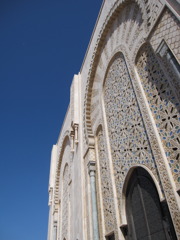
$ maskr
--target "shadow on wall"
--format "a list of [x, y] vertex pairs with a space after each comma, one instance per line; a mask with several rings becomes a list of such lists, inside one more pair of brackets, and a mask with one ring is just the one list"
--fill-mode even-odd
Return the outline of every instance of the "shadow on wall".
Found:
[[120, 7], [118, 16], [117, 20], [113, 22], [113, 27], [110, 28], [110, 30], [106, 36], [106, 40], [104, 43], [104, 47], [108, 41], [108, 40], [112, 38], [112, 36], [117, 29], [117, 28], [121, 29], [120, 32], [122, 33], [119, 37], [121, 38], [121, 42], [130, 40], [129, 39], [129, 35], [128, 35], [126, 30], [127, 24], [131, 23], [130, 24], [130, 28], [128, 32], [131, 32], [131, 30], [134, 26], [135, 24], [139, 33], [139, 31], [142, 26], [143, 21], [141, 9], [139, 8], [138, 4], [134, 2], [135, 3], [129, 2], [131, 3], [127, 3], [127, 5], [122, 8], [122, 6]]

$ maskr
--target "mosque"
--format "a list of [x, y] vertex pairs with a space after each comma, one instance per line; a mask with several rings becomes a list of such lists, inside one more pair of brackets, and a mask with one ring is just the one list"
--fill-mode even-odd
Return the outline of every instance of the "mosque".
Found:
[[49, 184], [49, 215], [48, 240], [173, 240], [180, 239], [180, 68], [179, 64], [180, 60], [180, 0], [104, 0], [79, 74], [74, 75], [70, 91], [70, 101], [57, 143], [52, 148]]

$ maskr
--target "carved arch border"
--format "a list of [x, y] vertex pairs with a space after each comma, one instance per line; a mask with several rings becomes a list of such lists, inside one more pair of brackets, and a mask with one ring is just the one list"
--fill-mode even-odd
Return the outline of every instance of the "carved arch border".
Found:
[[[125, 45], [122, 44], [115, 48], [115, 50], [110, 54], [109, 58], [106, 58], [106, 62], [104, 64], [104, 68], [105, 70], [103, 74], [102, 80], [100, 86], [101, 94], [100, 99], [101, 103], [100, 104], [105, 101], [103, 99], [104, 90], [104, 86], [107, 74], [112, 62], [113, 62], [116, 56], [120, 54], [122, 54], [126, 63], [130, 77], [133, 71], [133, 66], [135, 62], [136, 55], [134, 56], [132, 60], [129, 56], [129, 54], [128, 50]], [[102, 112], [99, 112], [99, 114], [97, 117], [97, 121], [93, 129], [92, 124], [91, 127], [92, 135], [95, 136], [96, 136], [96, 132], [98, 127], [101, 123], [102, 126], [104, 115]], [[142, 48], [140, 47], [146, 43], [147, 42], [143, 39], [140, 39], [140, 40], [137, 44], [136, 52], [135, 53], [139, 52], [139, 49]], [[92, 96], [89, 103], [89, 107], [91, 108], [91, 104]], [[92, 92], [94, 80], [93, 78], [91, 90]], [[89, 119], [91, 119], [91, 111], [89, 116]], [[134, 88], [134, 85], [133, 86]]]
[[[130, 58], [128, 53], [128, 49], [123, 45], [119, 45], [111, 54], [110, 57], [106, 59], [106, 63], [105, 68], [106, 70], [103, 76], [102, 82], [101, 85], [102, 90], [101, 97], [101, 101], [104, 102], [104, 96], [103, 98], [104, 92], [104, 86], [109, 69], [115, 58], [122, 54], [126, 64], [128, 71], [129, 76], [131, 79], [132, 84], [138, 104], [140, 108], [141, 113], [142, 112], [140, 101], [138, 96], [137, 96], [135, 84], [136, 80], [135, 77], [132, 78], [132, 74], [134, 76], [133, 70], [134, 63], [136, 56], [131, 59]], [[165, 200], [164, 199], [164, 195], [161, 184], [158, 181], [158, 175], [155, 177], [154, 173], [148, 167], [148, 166], [140, 164], [135, 164], [130, 167], [127, 174], [123, 179], [123, 183], [127, 181], [126, 177], [132, 169], [134, 169], [138, 167], [142, 167], [143, 168], [149, 173], [153, 180], [157, 189], [160, 200], [161, 201]], [[121, 194], [122, 200], [122, 204], [119, 205], [120, 209], [119, 208], [120, 214], [120, 218], [122, 221], [121, 225], [125, 225], [127, 224], [125, 210], [123, 209], [123, 205], [124, 204], [125, 207], [125, 202], [123, 204], [123, 202], [123, 190]], [[95, 134], [100, 130], [101, 130], [105, 120], [104, 118], [104, 114], [99, 116], [100, 117], [97, 122], [97, 126], [95, 126], [93, 133]], [[144, 41], [139, 41], [137, 47], [137, 52], [142, 48], [140, 47], [146, 43], [147, 42], [143, 40]], [[145, 129], [147, 130], [146, 124], [144, 124]], [[104, 121], [101, 121], [103, 117]], [[144, 123], [144, 118], [143, 121]]]
[[[101, 232], [102, 236], [107, 236], [113, 232], [118, 239], [122, 237], [121, 236], [118, 229], [119, 227], [119, 209], [116, 202], [115, 185], [113, 181], [113, 176], [111, 176], [111, 163], [109, 157], [108, 158], [107, 142], [105, 138], [105, 134], [104, 123], [99, 121], [99, 125], [97, 127], [95, 132], [96, 144], [97, 161], [98, 181], [98, 190], [99, 200], [98, 204], [100, 204], [99, 208], [98, 209], [98, 214], [100, 214], [101, 218]], [[100, 163], [101, 159], [99, 151], [99, 135], [100, 131], [103, 137], [103, 150], [101, 149], [106, 155], [106, 156], [103, 160], [107, 169], [106, 174], [102, 173], [104, 172]], [[101, 176], [104, 175], [108, 178], [108, 185], [110, 189], [109, 190], [107, 195], [107, 193], [103, 194], [103, 188], [102, 180]], [[103, 201], [103, 195], [106, 199], [106, 197], [114, 199], [109, 205], [107, 201]], [[111, 224], [115, 224], [114, 225], [113, 229], [112, 226], [108, 226], [111, 221]], [[108, 210], [111, 211], [111, 214], [106, 214]], [[103, 186], [107, 185], [107, 180], [105, 180], [106, 184]]]
[[56, 167], [55, 176], [55, 186], [54, 197], [54, 201], [55, 211], [58, 211], [58, 207], [57, 207], [59, 203], [59, 186], [61, 185], [59, 185], [61, 170], [62, 161], [65, 149], [67, 145], [68, 140], [70, 142], [69, 132], [68, 130], [66, 131], [65, 132], [62, 138], [62, 139], [58, 153], [58, 159]]
[[130, 72], [131, 79], [132, 77], [136, 81], [132, 81], [138, 101], [142, 115], [143, 117], [146, 130], [147, 130], [148, 136], [152, 150], [157, 166], [158, 171], [161, 181], [165, 197], [169, 208], [176, 232], [178, 239], [180, 239], [180, 208], [179, 197], [177, 194], [175, 184], [171, 173], [166, 161], [166, 157], [164, 152], [164, 148], [163, 151], [161, 147], [161, 142], [158, 138], [159, 134], [158, 133], [153, 126], [153, 121], [151, 116], [150, 109], [148, 112], [149, 106], [150, 105], [146, 102], [147, 100], [145, 94], [141, 85], [141, 82], [140, 77], [137, 71], [136, 62], [140, 53], [143, 48], [149, 42], [145, 42], [140, 45], [136, 55], [134, 58], [134, 67]]
[[[62, 201], [61, 218], [61, 236], [63, 236], [65, 232], [66, 237], [68, 236], [70, 232], [69, 225], [69, 209], [70, 211], [68, 204], [69, 204], [68, 201], [64, 201], [65, 196], [69, 199], [69, 165], [68, 161], [64, 161], [66, 162], [62, 162], [62, 164], [60, 174], [62, 174], [62, 181], [61, 192], [62, 196], [61, 203]], [[65, 140], [67, 144], [68, 139], [66, 138]], [[67, 219], [63, 219], [66, 215]], [[63, 159], [64, 151], [63, 153], [62, 157]], [[66, 206], [66, 212], [64, 208]], [[67, 175], [67, 180], [66, 177], [66, 173]], [[67, 146], [65, 143], [65, 147]], [[65, 224], [63, 223], [67, 223], [67, 225]], [[64, 221], [67, 220], [67, 222]], [[62, 213], [64, 212], [65, 214]], [[66, 184], [67, 182], [67, 186]], [[65, 151], [65, 148], [64, 149]]]
[[153, 173], [149, 168], [144, 165], [140, 164], [138, 164], [136, 165], [131, 167], [128, 171], [125, 177], [124, 184], [123, 182], [122, 195], [122, 201], [120, 207], [120, 213], [122, 221], [122, 225], [127, 225], [126, 207], [126, 192], [128, 187], [129, 181], [133, 172], [135, 169], [140, 167], [144, 169], [148, 172], [152, 179], [156, 187], [157, 193], [158, 191], [159, 198], [161, 202], [164, 200], [164, 197], [161, 190], [161, 185], [160, 187], [159, 183]]
[[[156, 146], [158, 141], [156, 133], [153, 127], [152, 120], [148, 111], [147, 105], [144, 101], [145, 98], [142, 93], [141, 84], [135, 67], [135, 63], [136, 57], [146, 41], [146, 37], [137, 44], [136, 49], [136, 54], [133, 58], [129, 58], [128, 54], [126, 50], [125, 46], [119, 46], [112, 54], [112, 58], [117, 51], [121, 51], [124, 55], [129, 72], [130, 77], [134, 80], [132, 82], [139, 105], [141, 112], [143, 116], [145, 127], [148, 133], [148, 136], [150, 143], [157, 165], [158, 170], [162, 184], [169, 207], [176, 231], [180, 240], [180, 204], [178, 204], [178, 198], [177, 194], [174, 190], [174, 186], [173, 181], [171, 174], [166, 170], [168, 169], [164, 161], [165, 156], [163, 154], [163, 150]], [[100, 31], [96, 41], [94, 50], [91, 61], [87, 79], [85, 96], [84, 101], [84, 117], [83, 121], [84, 133], [84, 138], [86, 142], [86, 147], [90, 146], [94, 148], [94, 133], [92, 128], [91, 117], [91, 106], [92, 92], [96, 70], [98, 65], [98, 63], [102, 49], [104, 43], [108, 32], [114, 20], [121, 10], [124, 4], [131, 1], [116, 1], [109, 13]], [[109, 62], [110, 61], [106, 60], [108, 66]], [[138, 0], [135, 2], [139, 3]]]
[[[148, 32], [148, 21], [147, 16], [148, 0], [147, 2], [138, 0], [132, 1], [134, 0], [117, 0], [112, 7], [107, 15], [103, 24], [99, 32], [99, 34], [97, 38], [92, 56], [91, 62], [86, 85], [84, 106], [84, 117], [83, 121], [84, 131], [84, 136], [86, 147], [89, 146], [94, 146], [94, 135], [92, 131], [91, 120], [91, 115], [90, 106], [91, 102], [92, 88], [94, 80], [95, 73], [97, 68], [97, 64], [99, 60], [102, 48], [104, 42], [108, 32], [114, 21], [117, 16], [123, 8], [125, 4], [135, 2], [137, 3], [142, 13], [142, 16], [146, 33]], [[144, 37], [139, 44], [140, 45], [145, 41]]]
[[[136, 69], [135, 61], [141, 50], [146, 43], [146, 41], [141, 42], [143, 43], [139, 42], [137, 52], [135, 57], [131, 61], [126, 50], [125, 46], [122, 45], [116, 48], [115, 50], [107, 60], [106, 63], [106, 68], [108, 71], [108, 67], [115, 56], [117, 54], [121, 52], [125, 59], [130, 76], [132, 80], [132, 84], [137, 98], [138, 102], [144, 121], [145, 126], [153, 153], [157, 166], [165, 196], [169, 207], [176, 232], [178, 237], [180, 238], [180, 214], [177, 194], [174, 189], [174, 185], [172, 176], [166, 165], [164, 161], [165, 156], [164, 156], [162, 151], [157, 145], [158, 140], [154, 129], [153, 128], [152, 120], [148, 111], [148, 107], [144, 100], [144, 97], [142, 93], [141, 85]], [[107, 70], [104, 75], [104, 79], [101, 81], [104, 83]], [[161, 200], [163, 195], [161, 191]], [[157, 189], [159, 190], [159, 186]], [[94, 128], [97, 129], [97, 127]], [[93, 82], [92, 85], [93, 87]]]

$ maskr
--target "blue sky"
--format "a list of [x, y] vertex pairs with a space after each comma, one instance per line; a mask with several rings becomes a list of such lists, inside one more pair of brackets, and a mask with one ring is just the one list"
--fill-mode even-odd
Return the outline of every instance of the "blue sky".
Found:
[[74, 1], [52, 0], [1, 0], [0, 3], [0, 190], [0, 240], [45, 240], [47, 235], [48, 217], [48, 184], [50, 160], [50, 156], [52, 145], [56, 143], [69, 101], [69, 90], [73, 75], [79, 72], [102, 1], [98, 0], [85, 1], [81, 0]]

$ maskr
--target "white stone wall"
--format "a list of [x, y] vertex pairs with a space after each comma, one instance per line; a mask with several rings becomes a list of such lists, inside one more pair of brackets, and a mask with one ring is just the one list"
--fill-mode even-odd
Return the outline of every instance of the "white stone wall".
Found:
[[[152, 107], [149, 92], [153, 94], [153, 85], [149, 74], [158, 80], [160, 75], [154, 75], [147, 67], [147, 60], [151, 54], [149, 69], [155, 64], [158, 74], [162, 68], [163, 79], [167, 79], [171, 83], [165, 87], [165, 91], [172, 86], [174, 90], [170, 92], [174, 100], [180, 101], [178, 89], [179, 80], [175, 77], [171, 81], [171, 71], [158, 56], [156, 51], [163, 39], [177, 60], [180, 61], [179, 51], [180, 47], [180, 31], [177, 11], [169, 1], [161, 0], [145, 1], [107, 0], [103, 2], [79, 75], [74, 76], [71, 88], [70, 104], [56, 145], [52, 149], [51, 165], [49, 185], [49, 203], [50, 207], [49, 220], [48, 240], [62, 240], [66, 239], [91, 240], [100, 238], [105, 240], [105, 236], [114, 232], [116, 240], [125, 238], [119, 226], [125, 226], [127, 222], [125, 206], [125, 193], [130, 175], [135, 167], [141, 166], [150, 174], [156, 186], [161, 201], [167, 201], [178, 239], [180, 239], [180, 207], [178, 191], [180, 190], [179, 173], [179, 157], [177, 148], [179, 135], [177, 130], [180, 126], [177, 112], [173, 115], [171, 109], [177, 108], [172, 100], [169, 104], [171, 116], [167, 114], [168, 124], [174, 125], [172, 129], [166, 128], [166, 135], [173, 133], [176, 139], [165, 141], [162, 129], [158, 128], [157, 115]], [[96, 175], [96, 203], [98, 210], [98, 227], [94, 223], [95, 215], [90, 176], [92, 170]], [[153, 103], [156, 108], [164, 104], [163, 99], [158, 99]], [[167, 152], [172, 153], [174, 159], [168, 157]], [[167, 150], [169, 142], [174, 146]], [[160, 91], [157, 86], [157, 96]], [[175, 120], [169, 121], [174, 116]]]

